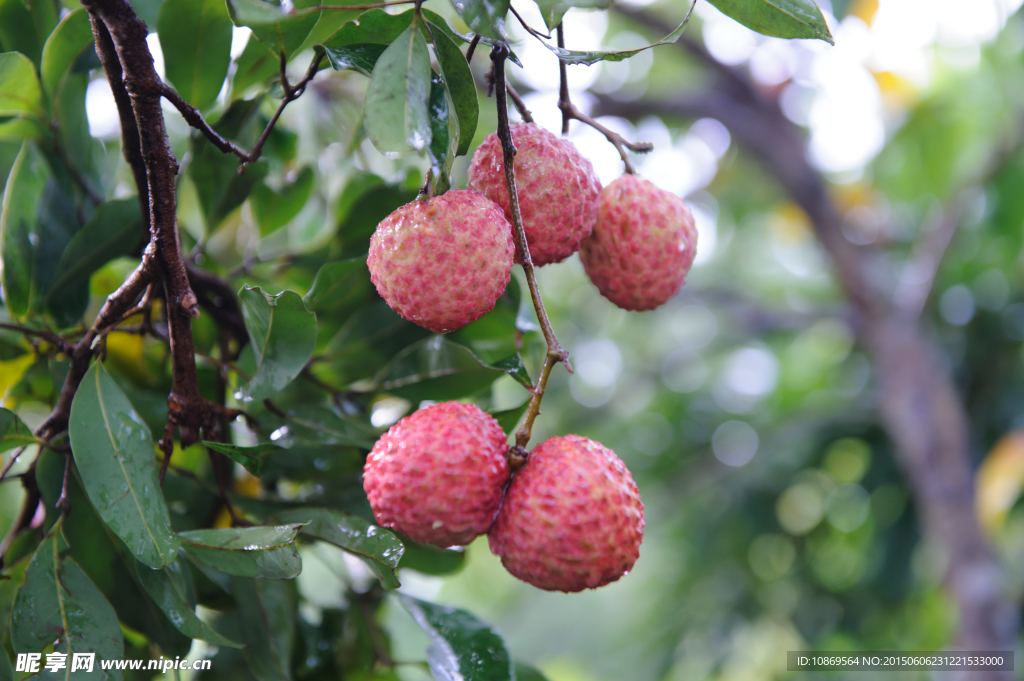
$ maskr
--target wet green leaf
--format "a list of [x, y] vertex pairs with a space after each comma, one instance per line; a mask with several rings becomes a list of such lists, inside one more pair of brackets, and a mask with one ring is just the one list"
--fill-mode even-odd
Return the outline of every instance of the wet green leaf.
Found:
[[325, 47], [324, 49], [330, 64], [336, 70], [354, 70], [366, 76], [370, 76], [377, 61], [386, 49], [387, 45], [372, 43], [359, 43], [337, 47]]
[[432, 161], [434, 193], [439, 195], [450, 189], [450, 173], [456, 155], [458, 140], [458, 122], [442, 79], [432, 72], [429, 104], [431, 135], [431, 140], [428, 151]]
[[448, 548], [442, 548], [430, 545], [417, 543], [403, 536], [399, 537], [405, 549], [398, 568], [408, 568], [424, 574], [439, 576], [451, 574], [459, 571], [464, 567], [466, 560], [464, 547]]
[[[123, 639], [116, 615], [113, 609], [73, 559], [60, 557], [60, 530], [59, 525], [38, 547], [25, 572], [25, 582], [19, 590], [12, 612], [10, 628], [11, 642], [15, 653], [42, 652], [52, 645], [54, 650], [69, 655], [65, 678], [71, 681], [110, 678], [121, 679], [121, 674], [116, 671], [105, 673], [100, 668], [100, 660], [120, 660], [123, 655]], [[76, 653], [95, 653], [97, 659], [92, 673], [81, 670], [71, 673], [71, 658]]]
[[301, 298], [295, 292], [285, 291], [274, 296], [268, 296], [259, 288], [245, 286], [238, 292], [239, 300], [255, 357], [256, 370], [249, 384], [242, 389], [236, 397], [245, 402], [258, 401], [269, 397], [291, 382], [300, 372], [312, 354], [316, 339], [316, 323], [315, 314], [306, 310]]
[[43, 112], [41, 87], [32, 62], [22, 54], [15, 52], [0, 53], [0, 116], [14, 116], [22, 114], [42, 116]]
[[74, 458], [90, 500], [105, 524], [121, 539], [136, 558], [150, 567], [160, 568], [175, 560], [180, 543], [170, 528], [169, 513], [157, 479], [153, 441], [150, 431], [123, 393], [101, 364], [97, 362], [86, 373], [72, 403], [69, 432]]
[[290, 58], [304, 42], [319, 20], [321, 14], [317, 0], [299, 0], [293, 3], [289, 3], [259, 0], [228, 0], [227, 7], [232, 22], [237, 26], [246, 26], [252, 30], [252, 35], [275, 54], [283, 53]]
[[269, 579], [291, 579], [301, 573], [301, 560], [295, 548], [294, 542], [301, 524], [279, 526], [196, 530], [180, 533], [181, 543], [189, 557], [206, 566], [230, 575], [241, 577], [257, 577]]
[[428, 664], [435, 679], [462, 679], [466, 681], [501, 681], [515, 679], [510, 657], [503, 640], [491, 627], [464, 610], [433, 604], [399, 593], [399, 599], [420, 626], [432, 638], [426, 652]]
[[474, 79], [464, 54], [442, 28], [433, 23], [428, 22], [444, 84], [457, 118], [458, 127], [456, 155], [465, 155], [468, 151], [476, 132], [479, 116], [479, 103]]
[[401, 541], [392, 533], [356, 516], [331, 509], [297, 509], [276, 514], [271, 518], [275, 522], [309, 523], [302, 528], [301, 533], [333, 544], [361, 558], [380, 580], [384, 588], [393, 589], [401, 586], [395, 574], [404, 550]]
[[374, 68], [364, 102], [363, 119], [367, 135], [376, 148], [382, 152], [421, 151], [427, 149], [431, 138], [430, 117], [428, 109], [431, 69], [427, 44], [418, 28], [414, 24], [401, 33], [381, 55]]
[[822, 14], [814, 0], [709, 0], [709, 2], [729, 17], [757, 32], [765, 35], [782, 38], [795, 38], [818, 39], [835, 44]]
[[439, 336], [432, 336], [408, 347], [396, 355], [390, 364], [381, 371], [377, 378], [377, 383], [382, 390], [405, 398], [415, 403], [425, 399], [442, 400], [459, 398], [473, 393], [488, 385], [504, 374], [508, 374], [522, 384], [529, 385], [530, 381], [519, 355], [506, 358], [490, 365], [479, 359], [470, 349]]
[[88, 303], [89, 297], [89, 281], [92, 274], [113, 259], [133, 252], [148, 233], [142, 224], [138, 200], [133, 197], [104, 202], [96, 210], [88, 222], [71, 239], [59, 260], [43, 304], [57, 319], [60, 326], [70, 326], [80, 319]]
[[195, 615], [194, 606], [190, 605], [182, 582], [187, 568], [180, 558], [163, 569], [154, 570], [138, 564], [136, 568], [137, 576], [143, 587], [178, 630], [190, 638], [203, 640], [215, 645], [241, 648], [243, 645], [220, 635]]
[[5, 408], [0, 408], [0, 453], [19, 447], [39, 443], [31, 431], [15, 413]]
[[[29, 311], [36, 286], [35, 266], [36, 252], [33, 241], [38, 241], [40, 198], [50, 175], [47, 163], [29, 142], [25, 142], [13, 165], [6, 184], [0, 216], [0, 283], [5, 308], [15, 317], [22, 317]], [[0, 58], [0, 106], [2, 106], [2, 70], [4, 62]]]
[[287, 182], [277, 191], [264, 183], [256, 184], [250, 196], [250, 204], [255, 218], [259, 226], [261, 235], [265, 236], [285, 226], [297, 216], [306, 204], [312, 194], [314, 183], [314, 173], [312, 167], [306, 165], [298, 173], [293, 181]]
[[166, 75], [177, 91], [187, 102], [200, 109], [205, 109], [216, 100], [228, 71], [231, 59], [230, 50], [232, 35], [232, 25], [224, 2], [220, 0], [165, 0], [160, 8], [157, 30], [165, 62]]
[[265, 458], [272, 454], [285, 451], [282, 447], [267, 443], [249, 447], [244, 447], [230, 444], [205, 441], [202, 443], [208, 448], [223, 454], [245, 467], [247, 471], [259, 477], [263, 472]]
[[367, 450], [371, 449], [376, 439], [376, 432], [356, 420], [341, 416], [325, 407], [311, 405], [296, 407], [288, 412], [287, 437], [306, 442], [313, 442], [325, 445], [335, 445], [357, 447]]
[[93, 35], [86, 7], [77, 7], [64, 17], [46, 41], [42, 54], [41, 67], [42, 83], [46, 92], [51, 98], [55, 96], [61, 82], [74, 63], [93, 42]]
[[328, 310], [335, 312], [346, 309], [355, 304], [364, 302], [371, 290], [371, 283], [365, 257], [356, 257], [351, 259], [328, 263], [322, 266], [318, 272], [312, 286], [303, 299], [307, 309], [316, 312]]
[[508, 40], [505, 31], [505, 18], [509, 10], [510, 0], [452, 0], [452, 6], [473, 32], [498, 40]]
[[618, 62], [633, 56], [642, 51], [658, 46], [675, 43], [682, 34], [689, 21], [692, 11], [692, 5], [683, 21], [674, 31], [660, 41], [644, 47], [629, 50], [617, 51], [580, 51], [561, 48], [543, 41], [540, 41], [562, 61], [567, 64], [580, 64], [591, 65], [603, 61]]

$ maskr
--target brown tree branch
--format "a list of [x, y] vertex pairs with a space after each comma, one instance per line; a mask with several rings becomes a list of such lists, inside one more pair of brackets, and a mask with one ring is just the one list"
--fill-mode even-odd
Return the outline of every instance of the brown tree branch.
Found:
[[515, 148], [509, 123], [506, 96], [505, 61], [510, 53], [508, 47], [502, 43], [493, 47], [491, 53], [494, 77], [498, 119], [497, 133], [501, 141], [506, 182], [515, 239], [521, 254], [522, 266], [526, 276], [532, 300], [547, 346], [547, 350], [539, 379], [533, 390], [525, 421], [516, 435], [516, 444], [510, 453], [510, 461], [521, 465], [525, 460], [525, 448], [531, 437], [533, 423], [539, 413], [548, 378], [553, 367], [558, 362], [562, 362], [568, 371], [572, 371], [567, 352], [561, 347], [544, 307], [532, 260], [519, 206], [514, 167]]
[[308, 84], [316, 75], [325, 54], [321, 52], [316, 54], [303, 78], [294, 87], [289, 84], [286, 72], [286, 60], [284, 54], [281, 55], [281, 83], [284, 95], [280, 104], [257, 141], [249, 151], [245, 151], [232, 142], [224, 138], [212, 128], [202, 115], [200, 111], [187, 102], [169, 85], [161, 83], [161, 94], [178, 109], [189, 125], [203, 133], [214, 146], [224, 153], [231, 153], [238, 157], [243, 167], [259, 159], [269, 136], [287, 105], [302, 95]]
[[[613, 144], [620, 155], [626, 173], [635, 174], [635, 168], [627, 153], [626, 149], [639, 153], [649, 153], [653, 148], [652, 143], [632, 143], [584, 113], [573, 104], [570, 97], [567, 75], [567, 68], [565, 62], [559, 59], [560, 77], [560, 86], [558, 106], [562, 113], [562, 134], [567, 135], [569, 131], [569, 122], [574, 119], [591, 127], [604, 135], [609, 142]], [[556, 27], [557, 41], [558, 47], [564, 48], [564, 33], [563, 24], [561, 23]]]

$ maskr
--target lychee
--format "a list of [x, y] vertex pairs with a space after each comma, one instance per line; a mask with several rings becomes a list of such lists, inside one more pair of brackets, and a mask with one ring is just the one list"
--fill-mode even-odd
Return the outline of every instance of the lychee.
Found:
[[512, 229], [499, 207], [479, 192], [456, 189], [431, 199], [412, 202], [399, 208], [379, 223], [372, 237], [367, 261], [372, 281], [389, 306], [404, 318], [437, 333], [443, 333], [463, 327], [492, 310], [510, 280], [514, 249]]
[[582, 242], [580, 256], [586, 272], [603, 296], [620, 307], [629, 310], [650, 310], [662, 305], [675, 295], [683, 284], [696, 254], [697, 234], [692, 214], [681, 198], [636, 175], [626, 173], [601, 191], [597, 224], [592, 234]]
[[[589, 160], [582, 156], [573, 144], [532, 123], [512, 125], [511, 132], [517, 151], [514, 162], [518, 199], [532, 262], [537, 266], [561, 261], [579, 249], [579, 243], [594, 229], [601, 185]], [[468, 188], [480, 191], [501, 206], [510, 222], [512, 218], [506, 183], [501, 143], [496, 134], [489, 134], [476, 151], [468, 172]], [[523, 262], [517, 246], [516, 262]]]
[[490, 549], [512, 575], [542, 589], [572, 592], [599, 587], [617, 580], [631, 569], [638, 557], [644, 526], [643, 506], [636, 486], [624, 464], [612, 451], [600, 444], [576, 434], [548, 439], [532, 451], [524, 467], [516, 473], [507, 491], [497, 519], [489, 534]]
[[382, 526], [394, 529], [416, 541], [444, 547], [467, 544], [490, 528], [498, 511], [509, 476], [506, 435], [493, 417], [474, 405], [455, 402], [443, 402], [421, 409], [399, 421], [376, 442], [366, 461], [364, 469], [364, 488], [377, 521]]

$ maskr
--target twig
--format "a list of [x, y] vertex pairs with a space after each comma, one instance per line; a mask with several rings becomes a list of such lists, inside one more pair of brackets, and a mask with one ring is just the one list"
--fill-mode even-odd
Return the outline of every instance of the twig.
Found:
[[[626, 149], [639, 153], [649, 153], [653, 148], [652, 143], [635, 143], [625, 140], [622, 136], [596, 121], [578, 109], [571, 101], [568, 85], [566, 63], [559, 59], [560, 79], [560, 89], [558, 106], [562, 113], [562, 135], [568, 134], [570, 120], [577, 120], [593, 128], [604, 135], [608, 141], [614, 145], [620, 155], [624, 165], [626, 174], [635, 174], [635, 168], [628, 156]], [[557, 41], [558, 47], [564, 48], [564, 25], [560, 23], [556, 28]]]
[[516, 10], [510, 5], [509, 9], [526, 31], [535, 37], [547, 39], [551, 39], [551, 35], [542, 33], [530, 27]]
[[523, 120], [529, 123], [533, 123], [534, 119], [531, 112], [527, 107], [524, 101], [512, 85], [506, 79], [506, 91], [512, 100], [515, 107]]
[[0, 482], [5, 480], [9, 471], [10, 470], [27, 447], [27, 445], [24, 445], [14, 450], [13, 451], [8, 461], [0, 472]]
[[476, 34], [471, 41], [467, 50], [466, 55], [467, 62], [471, 63], [473, 57], [475, 52], [476, 48], [480, 41], [480, 35]]
[[497, 104], [498, 126], [497, 132], [502, 144], [504, 167], [515, 239], [518, 247], [532, 300], [547, 346], [547, 351], [539, 380], [533, 390], [525, 422], [516, 435], [516, 443], [512, 453], [518, 456], [523, 454], [531, 436], [533, 423], [540, 411], [540, 405], [550, 373], [555, 363], [562, 362], [568, 371], [572, 371], [567, 352], [561, 347], [545, 310], [527, 240], [517, 195], [514, 166], [515, 148], [509, 124], [506, 97], [505, 61], [509, 54], [509, 48], [503, 43], [494, 46], [491, 51]]
[[39, 330], [14, 324], [4, 323], [0, 323], [0, 329], [4, 329], [23, 334], [23, 335], [42, 338], [62, 351], [66, 351], [68, 346], [64, 339], [50, 331], [46, 330]]
[[[281, 83], [284, 95], [280, 104], [257, 141], [249, 151], [244, 150], [222, 136], [213, 129], [198, 110], [187, 102], [168, 84], [162, 83], [161, 94], [178, 109], [187, 122], [202, 133], [222, 152], [237, 155], [243, 168], [259, 159], [266, 143], [277, 122], [287, 105], [302, 95], [307, 85], [316, 76], [324, 53], [317, 54], [312, 61], [304, 77], [294, 87], [289, 84], [286, 73], [286, 59], [284, 53], [281, 53]], [[379, 4], [372, 7], [384, 6]]]

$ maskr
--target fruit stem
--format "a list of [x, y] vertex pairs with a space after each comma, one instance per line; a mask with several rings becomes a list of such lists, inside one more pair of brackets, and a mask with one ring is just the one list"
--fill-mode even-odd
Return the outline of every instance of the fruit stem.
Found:
[[[560, 86], [558, 106], [562, 113], [562, 134], [567, 135], [569, 131], [569, 122], [574, 119], [586, 124], [604, 135], [608, 141], [614, 145], [620, 156], [627, 174], [635, 174], [636, 171], [627, 153], [627, 149], [639, 153], [647, 153], [653, 149], [653, 144], [648, 142], [636, 143], [625, 140], [622, 136], [606, 127], [578, 109], [571, 101], [568, 85], [566, 63], [560, 59], [559, 63], [560, 73]], [[557, 46], [564, 49], [564, 33], [563, 26], [561, 22], [556, 28]]]
[[534, 420], [540, 412], [540, 406], [551, 371], [557, 362], [562, 362], [571, 374], [572, 369], [568, 359], [568, 352], [560, 345], [544, 306], [530, 253], [517, 195], [514, 166], [516, 151], [509, 124], [506, 92], [505, 61], [509, 54], [509, 47], [503, 43], [497, 43], [492, 49], [490, 56], [494, 66], [493, 70], [498, 119], [497, 133], [502, 144], [503, 159], [507, 190], [509, 197], [514, 236], [519, 250], [531, 297], [547, 346], [547, 351], [539, 379], [533, 389], [526, 419], [516, 435], [516, 448], [525, 448], [530, 439]]

